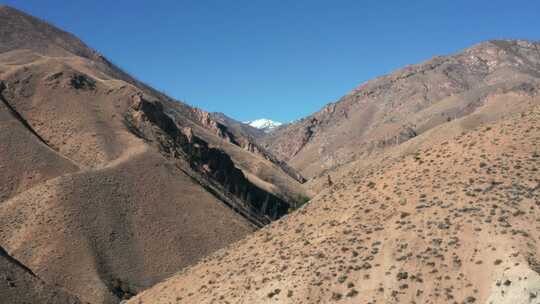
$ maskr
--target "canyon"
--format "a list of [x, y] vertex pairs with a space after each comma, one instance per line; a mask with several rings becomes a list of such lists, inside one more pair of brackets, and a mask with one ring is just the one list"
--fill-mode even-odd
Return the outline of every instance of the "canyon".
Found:
[[131, 76], [75, 36], [12, 7], [0, 5], [0, 282], [1, 303], [247, 303], [540, 303], [540, 43], [526, 40], [494, 40], [482, 42], [450, 55], [438, 56], [365, 82], [313, 114], [291, 123], [250, 125], [218, 112], [208, 112], [175, 99]]

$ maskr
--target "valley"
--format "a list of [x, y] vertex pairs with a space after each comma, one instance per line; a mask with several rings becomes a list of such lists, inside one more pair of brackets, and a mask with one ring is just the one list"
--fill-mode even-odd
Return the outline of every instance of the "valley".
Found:
[[244, 123], [219, 112], [209, 112], [173, 98], [131, 76], [75, 36], [16, 8], [0, 5], [0, 282], [0, 303], [88, 303], [93, 304], [202, 303], [540, 303], [540, 43], [526, 40], [488, 40], [446, 56], [437, 56], [368, 81], [313, 114], [287, 124], [264, 119]]

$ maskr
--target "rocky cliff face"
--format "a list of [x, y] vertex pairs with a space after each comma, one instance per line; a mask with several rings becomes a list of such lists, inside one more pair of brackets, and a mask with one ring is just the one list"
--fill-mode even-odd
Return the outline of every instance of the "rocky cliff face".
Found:
[[247, 151], [256, 154], [278, 166], [292, 178], [300, 183], [304, 183], [307, 181], [300, 172], [288, 165], [288, 163], [265, 148], [259, 143], [260, 139], [267, 133], [263, 130], [257, 129], [228, 117], [222, 113], [210, 113], [210, 118], [206, 115], [201, 115], [204, 117], [203, 121], [208, 119], [219, 126], [217, 129], [221, 129], [225, 128], [227, 131], [227, 135], [221, 137], [226, 138], [233, 138], [235, 143]]
[[[220, 149], [211, 147], [201, 138], [194, 135], [190, 127], [181, 127], [169, 116], [165, 112], [163, 104], [156, 100], [150, 101], [141, 93], [134, 96], [131, 110], [125, 116], [126, 122], [130, 130], [135, 134], [155, 144], [166, 157], [178, 159], [181, 167], [187, 159], [187, 165], [201, 175], [194, 177], [207, 188], [218, 187], [224, 195], [219, 195], [229, 206], [247, 218], [259, 227], [286, 214], [291, 204], [257, 187], [249, 181], [226, 153]], [[210, 119], [207, 115], [201, 114], [201, 119], [206, 126], [231, 142], [237, 144], [231, 134], [221, 125]]]
[[255, 131], [256, 137], [253, 136], [254, 132], [244, 132], [245, 128], [239, 129], [233, 121], [222, 114], [210, 113], [200, 109], [193, 108], [192, 112], [195, 120], [207, 129], [210, 130], [225, 141], [238, 146], [249, 152], [256, 154], [278, 166], [291, 177], [300, 183], [304, 183], [306, 180], [299, 172], [291, 167], [284, 161], [277, 157], [257, 143], [257, 137], [261, 135]]
[[235, 135], [229, 131], [227, 127], [216, 120], [213, 117], [210, 113], [194, 107], [193, 111], [195, 118], [195, 120], [199, 122], [203, 126], [209, 130], [213, 131], [216, 135], [228, 142], [239, 146], [243, 146], [237, 140]]

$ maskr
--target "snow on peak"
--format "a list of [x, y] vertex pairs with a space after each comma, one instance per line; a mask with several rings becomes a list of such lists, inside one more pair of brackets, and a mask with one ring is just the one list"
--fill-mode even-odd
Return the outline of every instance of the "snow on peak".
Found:
[[282, 125], [282, 123], [262, 118], [264, 119], [260, 119], [244, 122], [247, 124], [255, 128], [265, 130], [265, 131], [269, 131], [281, 125]]

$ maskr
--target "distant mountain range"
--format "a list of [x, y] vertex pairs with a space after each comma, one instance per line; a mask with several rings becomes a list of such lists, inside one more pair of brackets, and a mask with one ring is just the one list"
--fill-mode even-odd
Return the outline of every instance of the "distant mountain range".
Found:
[[266, 132], [268, 132], [277, 127], [281, 126], [283, 124], [280, 122], [274, 121], [269, 119], [261, 118], [263, 119], [258, 119], [251, 121], [243, 122], [255, 128], [263, 130]]

